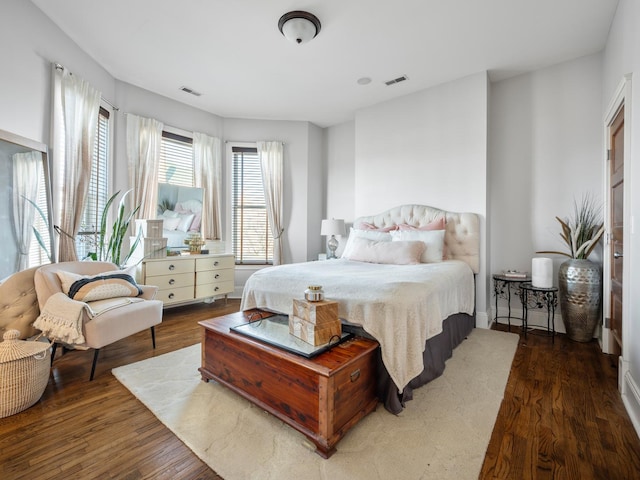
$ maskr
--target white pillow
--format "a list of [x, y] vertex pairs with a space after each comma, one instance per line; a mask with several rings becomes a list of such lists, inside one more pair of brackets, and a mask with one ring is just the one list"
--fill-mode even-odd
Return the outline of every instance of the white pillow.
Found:
[[391, 233], [372, 230], [366, 230], [356, 229], [351, 227], [349, 236], [342, 254], [342, 257], [349, 258], [353, 247], [353, 241], [357, 238], [363, 238], [371, 240], [378, 241], [390, 242], [392, 238], [390, 234]]
[[422, 254], [425, 249], [425, 244], [420, 241], [379, 241], [371, 240], [361, 237], [355, 237], [352, 243], [352, 248], [348, 258], [350, 260], [372, 263], [404, 265], [419, 264]]
[[397, 230], [391, 232], [392, 240], [395, 241], [420, 241], [424, 243], [426, 248], [422, 255], [421, 260], [422, 263], [434, 263], [443, 261], [444, 239], [445, 230], [420, 231], [416, 230]]
[[178, 213], [174, 211], [170, 210], [164, 210], [160, 216], [164, 218], [178, 218]]
[[174, 218], [167, 218], [163, 219], [163, 225], [164, 229], [172, 231], [176, 230], [180, 223], [182, 219], [178, 217]]
[[181, 231], [186, 232], [188, 231], [195, 217], [195, 214], [179, 214], [178, 216], [180, 220], [180, 221], [176, 229], [177, 230]]

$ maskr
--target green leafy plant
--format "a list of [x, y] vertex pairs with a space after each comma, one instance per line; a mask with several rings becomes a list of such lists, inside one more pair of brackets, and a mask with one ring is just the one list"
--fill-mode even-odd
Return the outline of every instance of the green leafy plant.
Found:
[[[38, 243], [45, 253], [49, 261], [52, 262], [52, 257], [50, 252], [42, 235], [38, 229], [32, 224], [32, 229]], [[35, 207], [36, 210], [42, 219], [43, 223], [49, 228], [49, 223], [47, 218], [45, 214], [39, 206], [35, 202], [23, 195], [22, 197], [28, 202]]]
[[95, 260], [112, 262], [119, 266], [124, 266], [137, 247], [140, 241], [140, 234], [138, 233], [135, 240], [124, 257], [122, 258], [122, 249], [124, 241], [128, 233], [130, 225], [139, 209], [139, 205], [127, 213], [126, 202], [127, 195], [133, 190], [127, 190], [119, 201], [116, 212], [116, 216], [110, 228], [110, 234], [107, 233], [109, 211], [112, 205], [121, 192], [119, 191], [112, 195], [106, 203], [101, 215], [100, 227], [98, 232], [97, 247], [96, 251], [91, 257]]
[[580, 203], [574, 200], [574, 213], [572, 218], [563, 219], [556, 217], [562, 228], [560, 235], [569, 248], [569, 253], [560, 251], [540, 251], [536, 253], [557, 254], [563, 255], [575, 259], [587, 259], [604, 233], [604, 225], [600, 218], [600, 208], [596, 206], [592, 197], [588, 194], [583, 196]]

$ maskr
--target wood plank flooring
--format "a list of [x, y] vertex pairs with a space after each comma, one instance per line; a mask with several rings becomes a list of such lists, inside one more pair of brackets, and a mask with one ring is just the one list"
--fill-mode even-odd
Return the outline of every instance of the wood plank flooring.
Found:
[[[223, 301], [165, 310], [163, 323], [156, 328], [157, 348], [153, 351], [149, 331], [143, 332], [101, 349], [94, 382], [88, 382], [92, 352], [70, 352], [56, 358], [48, 386], [41, 400], [32, 407], [18, 414], [0, 420], [0, 478], [4, 480], [39, 479], [220, 479], [113, 377], [112, 368], [166, 353], [199, 342], [201, 335], [199, 320], [238, 311], [239, 302], [231, 299], [226, 306]], [[596, 343], [576, 344], [560, 334], [552, 345], [550, 338], [529, 334], [526, 342], [522, 338], [515, 357], [505, 395], [482, 469], [480, 479], [640, 479], [640, 441], [625, 411], [617, 391], [616, 359], [601, 353]]]

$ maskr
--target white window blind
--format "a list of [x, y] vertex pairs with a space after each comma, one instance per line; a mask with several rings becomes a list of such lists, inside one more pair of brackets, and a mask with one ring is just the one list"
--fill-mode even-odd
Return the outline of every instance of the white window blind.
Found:
[[236, 264], [273, 264], [273, 242], [270, 231], [263, 188], [259, 158], [256, 148], [233, 146], [232, 151], [233, 174], [232, 179], [232, 241]]
[[76, 237], [76, 251], [79, 259], [85, 258], [92, 253], [96, 253], [101, 217], [109, 196], [109, 137], [110, 133], [109, 122], [109, 112], [101, 107], [99, 111], [97, 137], [94, 149], [91, 170], [91, 174], [87, 197], [84, 207], [80, 229]]
[[159, 183], [167, 183], [182, 186], [193, 187], [195, 180], [194, 176], [193, 153], [193, 139], [165, 131], [163, 131], [162, 136], [159, 166], [158, 179]]

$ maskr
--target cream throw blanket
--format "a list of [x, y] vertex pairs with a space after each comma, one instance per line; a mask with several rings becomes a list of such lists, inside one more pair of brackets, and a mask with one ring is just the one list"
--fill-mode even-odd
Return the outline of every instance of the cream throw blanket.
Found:
[[85, 312], [88, 318], [92, 319], [121, 306], [143, 301], [140, 297], [119, 297], [95, 301], [86, 303], [74, 300], [61, 292], [57, 292], [49, 297], [40, 315], [34, 323], [34, 327], [42, 331], [47, 338], [75, 347], [82, 346], [86, 342], [83, 333], [83, 323]]
[[70, 298], [65, 294], [61, 292], [57, 292], [50, 296], [47, 300], [39, 316], [34, 323], [34, 327], [42, 331], [47, 338], [61, 342], [70, 345], [81, 345], [85, 343], [85, 339], [82, 332], [83, 312], [89, 308], [86, 303], [77, 301]]
[[339, 259], [284, 265], [262, 269], [254, 273], [246, 282], [241, 305], [242, 310], [260, 308], [291, 315], [293, 298], [303, 298], [305, 289], [310, 285], [322, 285], [326, 299], [338, 301], [340, 318], [354, 324], [360, 325], [380, 343], [383, 362], [396, 386], [402, 391], [409, 381], [421, 373], [424, 367], [422, 354], [427, 339], [436, 335], [442, 331], [442, 321], [454, 313], [473, 314], [475, 298], [473, 272], [465, 262], [454, 260], [436, 263], [412, 265], [375, 264]]

